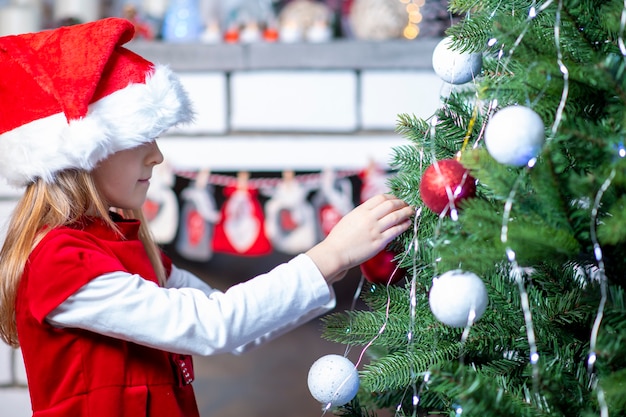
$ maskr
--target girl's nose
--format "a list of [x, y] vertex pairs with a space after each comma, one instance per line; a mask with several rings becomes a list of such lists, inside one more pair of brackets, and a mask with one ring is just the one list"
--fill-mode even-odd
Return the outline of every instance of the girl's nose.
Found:
[[150, 163], [151, 164], [156, 165], [160, 164], [164, 161], [164, 157], [157, 144], [155, 140], [150, 143], [151, 148], [151, 152], [149, 153]]

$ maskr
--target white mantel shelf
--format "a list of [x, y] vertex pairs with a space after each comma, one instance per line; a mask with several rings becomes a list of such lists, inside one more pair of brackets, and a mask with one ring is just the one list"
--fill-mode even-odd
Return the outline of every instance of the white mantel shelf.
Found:
[[351, 69], [355, 70], [372, 69], [430, 69], [432, 53], [440, 38], [419, 38], [413, 41], [405, 40], [375, 41], [339, 40], [323, 43], [272, 43], [226, 44], [177, 43], [133, 41], [129, 48], [151, 60], [167, 64], [177, 71], [229, 71], [284, 69]]

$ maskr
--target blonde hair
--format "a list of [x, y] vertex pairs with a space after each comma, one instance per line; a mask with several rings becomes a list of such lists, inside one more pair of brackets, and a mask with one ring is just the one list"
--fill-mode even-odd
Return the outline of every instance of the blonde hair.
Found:
[[[17, 290], [28, 258], [32, 250], [45, 235], [47, 231], [60, 226], [73, 225], [86, 215], [101, 217], [111, 228], [117, 230], [115, 223], [109, 216], [108, 208], [96, 187], [89, 172], [81, 170], [66, 170], [56, 174], [54, 183], [47, 183], [40, 179], [28, 185], [24, 194], [17, 204], [8, 225], [6, 238], [0, 252], [0, 336], [3, 341], [14, 347], [19, 347], [15, 316]], [[138, 210], [125, 210], [120, 213], [127, 218], [135, 218], [141, 221], [139, 235], [161, 284], [165, 283], [165, 272], [159, 249], [152, 238], [142, 212]]]

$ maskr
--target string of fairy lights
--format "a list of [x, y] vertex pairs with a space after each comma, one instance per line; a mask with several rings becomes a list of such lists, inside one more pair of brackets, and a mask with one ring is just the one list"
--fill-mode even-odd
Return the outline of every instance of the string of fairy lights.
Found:
[[425, 0], [398, 0], [402, 3], [406, 5], [407, 23], [403, 30], [403, 36], [407, 39], [411, 40], [416, 38], [420, 33], [420, 29], [419, 25], [422, 21], [423, 17], [420, 9], [425, 5]]

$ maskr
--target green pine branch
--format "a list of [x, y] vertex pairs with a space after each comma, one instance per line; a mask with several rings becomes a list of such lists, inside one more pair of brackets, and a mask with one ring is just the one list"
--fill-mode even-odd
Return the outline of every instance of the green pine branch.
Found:
[[[623, 0], [566, 0], [538, 3], [528, 0], [451, 0], [448, 10], [466, 17], [446, 31], [457, 50], [483, 53], [483, 68], [477, 83], [454, 87], [433, 116], [423, 120], [407, 113], [398, 116], [397, 133], [407, 139], [406, 145], [395, 148], [391, 163], [398, 173], [389, 182], [392, 192], [417, 208], [416, 228], [403, 233], [394, 243], [408, 272], [406, 281], [391, 287], [371, 285], [362, 294], [368, 310], [339, 313], [325, 317], [324, 338], [367, 349], [369, 361], [363, 366], [358, 406], [348, 405], [352, 417], [366, 416], [367, 409], [390, 408], [399, 416], [446, 415], [503, 416], [596, 416], [607, 406], [611, 415], [626, 415], [626, 307], [626, 159], [623, 154], [626, 129], [626, 62], [619, 46]], [[484, 148], [483, 130], [493, 113], [508, 105], [528, 105], [544, 120], [547, 142], [531, 168], [505, 166], [495, 161]], [[478, 273], [487, 288], [490, 304], [482, 317], [466, 332], [441, 324], [431, 313], [427, 297], [434, 277], [453, 268]], [[477, 195], [458, 204], [458, 219], [434, 214], [422, 204], [419, 187], [423, 172], [435, 161], [459, 156], [477, 182]], [[597, 343], [592, 346], [592, 330], [598, 321]], [[590, 368], [587, 360], [592, 352], [597, 360]], [[513, 274], [515, 265], [521, 267], [522, 275]], [[537, 354], [536, 364], [530, 361], [531, 351]], [[513, 250], [516, 265], [507, 258]], [[533, 6], [538, 14], [529, 18]]]

